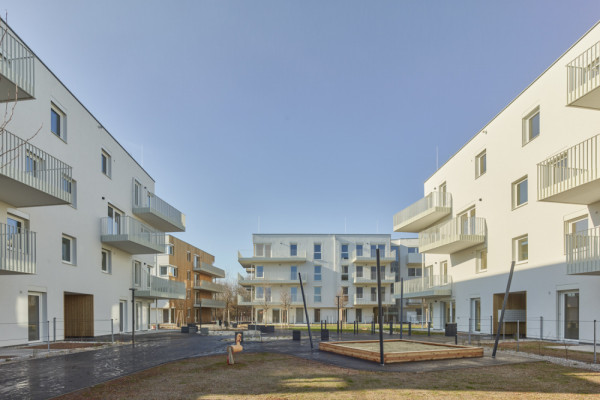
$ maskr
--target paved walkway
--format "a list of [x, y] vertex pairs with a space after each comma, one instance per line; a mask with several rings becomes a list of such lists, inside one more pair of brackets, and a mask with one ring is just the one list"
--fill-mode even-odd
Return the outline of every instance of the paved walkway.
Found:
[[[13, 362], [0, 365], [0, 399], [47, 399], [150, 368], [165, 363], [191, 357], [220, 354], [225, 354], [226, 343], [222, 336], [202, 336], [194, 334], [182, 334], [178, 332], [168, 332], [136, 337], [136, 348], [129, 345], [116, 346], [71, 354]], [[531, 359], [513, 355], [499, 355], [495, 360], [488, 356], [472, 359], [380, 365], [374, 363], [330, 353], [318, 351], [318, 338], [313, 338], [315, 349], [311, 350], [307, 334], [304, 332], [300, 342], [284, 338], [268, 335], [263, 342], [244, 342], [244, 352], [276, 352], [289, 354], [342, 367], [374, 371], [391, 371], [422, 372], [449, 369], [478, 367], [520, 362], [531, 362]], [[365, 339], [377, 339], [376, 335], [344, 335], [344, 340]], [[332, 340], [338, 338], [333, 335]]]

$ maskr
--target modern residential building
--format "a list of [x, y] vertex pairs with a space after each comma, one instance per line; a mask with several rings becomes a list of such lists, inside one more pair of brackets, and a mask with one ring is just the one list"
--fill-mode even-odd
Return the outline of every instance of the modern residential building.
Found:
[[[408, 281], [420, 278], [422, 271], [422, 256], [419, 252], [417, 238], [405, 238], [401, 239], [392, 239], [392, 252], [395, 252], [396, 261], [391, 264], [393, 272], [396, 272], [396, 282], [404, 281]], [[405, 298], [403, 306], [400, 308], [400, 299], [401, 293], [399, 292], [394, 296], [396, 303], [395, 307], [390, 307], [389, 312], [394, 318], [394, 322], [399, 321], [399, 317], [401, 310], [403, 317], [401, 321], [417, 323], [423, 321], [424, 309], [424, 302], [419, 298]]]
[[157, 307], [158, 315], [157, 319], [159, 323], [167, 324], [186, 325], [190, 323], [208, 323], [217, 319], [216, 310], [225, 308], [225, 302], [215, 298], [217, 294], [223, 292], [223, 286], [215, 282], [216, 278], [225, 278], [225, 271], [213, 265], [215, 260], [214, 256], [171, 235], [166, 235], [166, 253], [158, 255], [158, 268], [156, 272], [160, 277], [181, 283], [185, 286], [185, 298], [158, 302]]
[[[0, 45], [0, 101], [5, 102], [10, 112], [6, 114], [0, 133], [0, 301], [0, 346], [73, 337], [88, 337], [148, 328], [150, 323], [150, 303], [159, 298], [181, 298], [185, 295], [183, 284], [153, 276], [152, 269], [156, 267], [156, 255], [165, 250], [164, 231], [185, 231], [184, 215], [168, 203], [156, 196], [152, 178], [57, 77], [3, 22], [1, 28], [7, 30]], [[133, 305], [131, 288], [136, 289], [136, 299]]]
[[392, 264], [396, 262], [396, 250], [392, 251], [390, 234], [253, 234], [253, 251], [238, 254], [238, 261], [245, 270], [245, 275], [238, 274], [238, 283], [247, 289], [247, 296], [239, 296], [238, 305], [253, 306], [254, 320], [265, 323], [301, 323], [306, 321], [299, 278], [302, 278], [309, 321], [314, 322], [325, 320], [335, 323], [338, 319], [338, 300], [341, 320], [369, 322], [377, 318], [377, 286], [376, 249], [380, 249], [380, 260], [384, 315], [387, 319], [397, 318], [397, 314], [392, 315], [387, 311], [397, 303], [392, 297], [393, 285], [396, 280], [396, 271], [392, 271]]
[[421, 279], [404, 283], [405, 297], [422, 299], [426, 304], [426, 316], [436, 328], [443, 328], [446, 322], [457, 321], [459, 331], [488, 332], [496, 330], [512, 261], [516, 262], [505, 317], [505, 333], [517, 333], [531, 337], [592, 342], [594, 333], [594, 320], [600, 319], [600, 290], [600, 182], [600, 25], [596, 25], [561, 56], [425, 182], [423, 197], [394, 216], [395, 232], [419, 232], [419, 250], [423, 255]]

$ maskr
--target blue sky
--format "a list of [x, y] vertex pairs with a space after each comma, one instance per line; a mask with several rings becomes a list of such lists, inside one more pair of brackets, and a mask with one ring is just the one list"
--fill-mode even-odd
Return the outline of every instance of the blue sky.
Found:
[[239, 270], [237, 249], [251, 251], [251, 234], [256, 232], [269, 233], [392, 233], [392, 215], [423, 196], [423, 182], [436, 170], [436, 146], [441, 165], [591, 27], [600, 18], [600, 1], [146, 1], [8, 0], [0, 2], [0, 10], [17, 33], [156, 180], [156, 193], [187, 214], [187, 232], [175, 235], [216, 256], [216, 263], [234, 277]]

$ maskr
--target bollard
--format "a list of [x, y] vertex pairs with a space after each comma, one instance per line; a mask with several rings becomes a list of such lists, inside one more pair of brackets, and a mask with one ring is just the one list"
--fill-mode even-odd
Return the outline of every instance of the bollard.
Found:
[[520, 322], [521, 321], [517, 320], [517, 353], [519, 350], [519, 332]]
[[596, 354], [597, 356], [596, 349], [596, 325], [597, 321], [595, 320], [594, 320], [594, 363], [595, 365], [597, 361]]
[[412, 335], [412, 323], [411, 321], [407, 324], [409, 324], [408, 333], [409, 337], [413, 336]]
[[458, 335], [456, 332], [455, 337], [455, 345], [458, 345]]
[[543, 340], [543, 316], [540, 316], [540, 341]]
[[48, 352], [50, 352], [50, 322], [48, 319], [47, 324], [47, 344]]
[[428, 336], [430, 336], [431, 322], [429, 321], [427, 322], [428, 328]]
[[56, 342], [56, 317], [54, 317], [53, 320], [53, 342]]
[[[114, 329], [113, 320], [111, 317], [111, 343], [114, 343]], [[158, 324], [157, 325], [158, 327]]]

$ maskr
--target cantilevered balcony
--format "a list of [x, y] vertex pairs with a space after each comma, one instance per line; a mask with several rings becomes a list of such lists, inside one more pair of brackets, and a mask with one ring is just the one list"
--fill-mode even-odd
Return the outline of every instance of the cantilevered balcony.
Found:
[[409, 265], [421, 265], [422, 263], [422, 254], [418, 253], [408, 253], [406, 256], [406, 264]]
[[224, 290], [223, 286], [214, 282], [205, 280], [197, 279], [195, 281], [194, 279], [193, 289], [198, 290], [208, 291], [210, 292], [219, 293], [224, 292]]
[[[404, 289], [403, 296], [405, 299], [418, 298], [425, 298], [448, 297], [452, 295], [452, 279], [450, 276], [438, 275], [434, 275], [408, 280], [404, 280]], [[401, 282], [396, 282], [394, 289], [394, 297], [399, 299], [401, 296]]]
[[223, 269], [219, 268], [207, 263], [201, 262], [193, 266], [193, 271], [198, 272], [217, 278], [225, 278], [225, 272]]
[[165, 233], [155, 230], [131, 217], [125, 216], [121, 216], [118, 220], [107, 217], [101, 218], [101, 241], [104, 243], [122, 250], [130, 254], [153, 254], [164, 253], [165, 249]]
[[[350, 259], [352, 263], [363, 265], [376, 265], [377, 261], [376, 254], [375, 250], [366, 249], [361, 253], [357, 252], [356, 250], [352, 252]], [[389, 264], [396, 261], [396, 253], [388, 250], [384, 252], [380, 252], [380, 265]]]
[[147, 272], [143, 272], [141, 277], [137, 281], [134, 279], [133, 287], [137, 289], [135, 293], [135, 297], [158, 299], [177, 299], [182, 300], [186, 298], [186, 292], [185, 283], [183, 282], [171, 280], [148, 274]]
[[600, 200], [600, 163], [599, 154], [600, 135], [597, 135], [548, 158], [538, 164], [538, 200], [551, 202], [581, 204], [588, 205]]
[[261, 256], [257, 256], [245, 257], [238, 250], [238, 262], [245, 268], [249, 268], [253, 265], [276, 264], [302, 264], [307, 261], [306, 252], [299, 252], [295, 255], [277, 255], [273, 256], [269, 254]]
[[226, 307], [225, 301], [221, 300], [209, 299], [201, 298], [200, 299], [196, 299], [195, 298], [194, 307], [201, 308], [209, 308], [222, 309]]
[[36, 274], [36, 233], [24, 229], [20, 229], [0, 223], [0, 274]]
[[451, 213], [452, 209], [452, 197], [450, 193], [434, 191], [403, 210], [394, 215], [394, 232], [419, 232], [433, 224]]
[[0, 45], [0, 102], [15, 101], [19, 100], [30, 99], [34, 97], [35, 70], [34, 65], [34, 56], [32, 52], [7, 30], [5, 23], [0, 23], [0, 34], [1, 38]]
[[600, 109], [600, 41], [581, 54], [567, 65], [567, 105], [587, 108]]
[[451, 220], [435, 226], [419, 233], [419, 251], [422, 253], [447, 254], [451, 254], [485, 242], [486, 232], [486, 224], [484, 218], [474, 217], [469, 218], [455, 218]]
[[159, 230], [166, 232], [181, 232], [185, 231], [185, 215], [165, 201], [151, 192], [138, 193], [144, 191], [134, 183], [134, 191], [132, 212], [147, 223]]
[[[364, 294], [362, 298], [360, 298], [355, 294], [353, 298], [353, 305], [356, 306], [374, 306], [372, 307], [378, 306], [378, 301], [377, 296], [369, 293], [368, 294]], [[395, 301], [389, 293], [386, 293], [382, 299], [382, 305], [394, 305]]]
[[0, 130], [0, 200], [16, 207], [25, 207], [70, 204], [72, 200], [71, 188], [72, 184], [72, 168], [68, 165], [52, 156], [28, 142], [5, 130]]
[[[377, 279], [376, 274], [372, 274], [370, 270], [364, 270], [362, 276], [358, 276], [356, 272], [352, 274], [353, 280], [353, 284], [357, 286], [377, 286]], [[395, 282], [395, 275], [391, 273], [386, 274], [382, 274], [381, 279], [381, 285], [387, 284], [388, 285]]]
[[566, 235], [566, 247], [567, 269], [567, 274], [572, 275], [600, 275], [600, 225], [586, 231]]
[[[296, 273], [294, 280], [290, 275], [286, 278], [280, 277], [257, 278], [251, 274], [243, 278], [239, 273], [238, 275], [238, 283], [243, 286], [259, 286], [282, 285], [300, 285], [300, 282]], [[308, 276], [306, 273], [302, 273], [302, 280], [306, 284]]]

